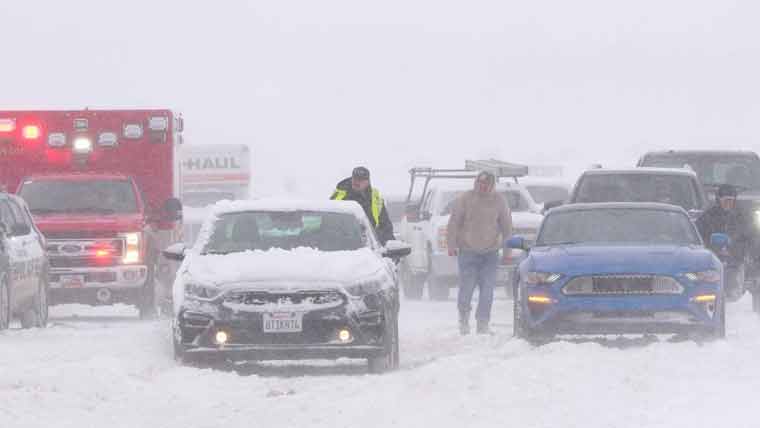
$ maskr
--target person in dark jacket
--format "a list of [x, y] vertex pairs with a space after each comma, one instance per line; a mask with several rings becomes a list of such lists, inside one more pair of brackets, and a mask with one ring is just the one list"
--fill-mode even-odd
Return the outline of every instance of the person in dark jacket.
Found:
[[388, 215], [384, 201], [378, 189], [371, 186], [369, 170], [365, 167], [360, 166], [353, 169], [352, 176], [339, 182], [330, 199], [337, 200], [348, 200], [355, 201], [361, 205], [367, 216], [374, 227], [376, 234], [382, 246], [388, 241], [394, 239], [393, 225]]
[[722, 233], [728, 235], [733, 243], [737, 244], [744, 241], [742, 234], [742, 227], [743, 221], [736, 207], [737, 191], [735, 187], [731, 185], [724, 184], [719, 187], [716, 196], [716, 204], [702, 214], [696, 223], [701, 236], [706, 244], [709, 244], [712, 233]]

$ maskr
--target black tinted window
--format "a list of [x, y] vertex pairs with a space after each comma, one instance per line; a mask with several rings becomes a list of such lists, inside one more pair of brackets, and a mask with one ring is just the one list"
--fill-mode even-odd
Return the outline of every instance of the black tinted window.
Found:
[[527, 190], [528, 190], [535, 202], [540, 204], [553, 201], [563, 201], [567, 200], [569, 193], [567, 189], [561, 186], [541, 185], [526, 185]]
[[730, 184], [744, 188], [751, 189], [760, 188], [760, 161], [753, 156], [719, 155], [680, 154], [672, 153], [673, 154], [649, 155], [644, 159], [642, 166], [663, 167], [682, 167], [686, 166], [694, 170], [702, 184], [709, 185]]
[[666, 244], [686, 245], [699, 244], [700, 240], [691, 221], [685, 214], [678, 212], [648, 209], [597, 209], [559, 212], [547, 216], [537, 239], [537, 245], [550, 245], [562, 243], [631, 243]]
[[594, 174], [582, 177], [579, 183], [574, 202], [579, 203], [620, 202], [654, 202], [665, 203], [680, 206], [687, 210], [700, 209], [700, 203], [695, 186], [691, 178], [682, 175], [634, 174]]

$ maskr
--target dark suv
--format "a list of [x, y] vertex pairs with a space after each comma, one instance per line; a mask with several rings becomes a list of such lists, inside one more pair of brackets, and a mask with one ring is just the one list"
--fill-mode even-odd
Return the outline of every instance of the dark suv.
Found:
[[734, 150], [672, 150], [646, 153], [637, 164], [644, 167], [685, 167], [693, 170], [709, 195], [710, 201], [714, 200], [714, 194], [720, 184], [732, 184], [740, 190], [737, 208], [748, 221], [744, 226], [744, 234], [750, 238], [749, 258], [746, 276], [749, 288], [753, 293], [753, 308], [760, 313], [760, 157], [755, 152]]
[[28, 209], [23, 200], [13, 195], [0, 193], [0, 331], [8, 328], [12, 319], [18, 317], [23, 328], [43, 327], [47, 324], [48, 310], [48, 265], [45, 249], [45, 240], [34, 224]]
[[665, 203], [682, 207], [694, 218], [698, 217], [708, 204], [705, 192], [694, 172], [687, 169], [641, 168], [617, 169], [600, 169], [587, 170], [578, 180], [570, 197], [569, 203], [634, 202], [652, 202]]

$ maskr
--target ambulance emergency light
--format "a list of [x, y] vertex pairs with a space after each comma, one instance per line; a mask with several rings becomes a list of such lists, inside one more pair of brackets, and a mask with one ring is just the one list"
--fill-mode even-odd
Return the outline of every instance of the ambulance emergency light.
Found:
[[93, 146], [92, 142], [89, 138], [85, 137], [79, 137], [74, 140], [73, 147], [73, 152], [79, 154], [88, 154], [93, 150]]
[[7, 132], [11, 132], [15, 131], [16, 127], [16, 124], [15, 119], [7, 118], [1, 118], [0, 121], [0, 132], [6, 133]]

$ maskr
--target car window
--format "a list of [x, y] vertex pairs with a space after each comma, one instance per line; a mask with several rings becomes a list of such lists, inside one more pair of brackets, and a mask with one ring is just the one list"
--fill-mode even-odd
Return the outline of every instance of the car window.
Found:
[[16, 220], [9, 203], [7, 200], [2, 200], [0, 203], [0, 217], [7, 228], [12, 227], [16, 222]]
[[727, 154], [701, 154], [679, 153], [670, 153], [659, 155], [649, 155], [642, 161], [642, 166], [663, 167], [687, 167], [695, 171], [700, 181], [706, 185], [730, 184], [750, 189], [760, 188], [760, 161], [754, 156]]
[[692, 178], [686, 175], [662, 174], [611, 174], [586, 175], [580, 179], [573, 203], [625, 202], [654, 202], [665, 203], [680, 206], [687, 210], [700, 209], [702, 202], [696, 193]]
[[258, 250], [282, 249], [289, 250], [301, 247], [314, 248], [323, 251], [351, 251], [370, 246], [374, 241], [366, 234], [372, 230], [367, 230], [353, 214], [301, 211], [255, 211], [251, 212], [232, 213], [221, 215], [215, 222], [211, 236], [204, 246], [202, 253], [221, 254]]
[[569, 192], [567, 188], [561, 186], [543, 185], [536, 184], [531, 186], [530, 184], [525, 187], [529, 191], [535, 202], [540, 204], [553, 201], [563, 201], [567, 200], [569, 196]]
[[10, 200], [9, 203], [13, 212], [16, 222], [16, 224], [22, 224], [27, 226], [32, 227], [32, 222], [27, 217], [22, 207], [14, 201]]

